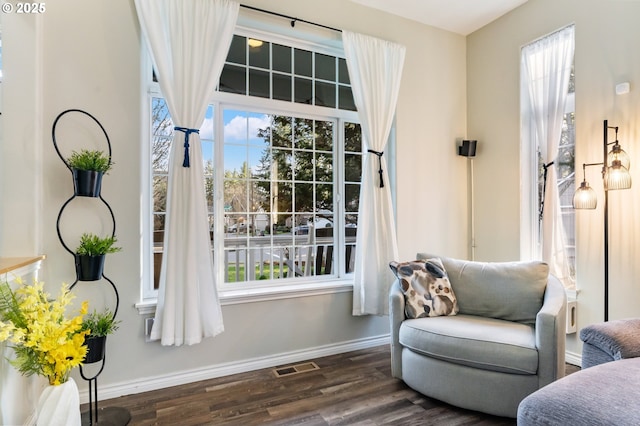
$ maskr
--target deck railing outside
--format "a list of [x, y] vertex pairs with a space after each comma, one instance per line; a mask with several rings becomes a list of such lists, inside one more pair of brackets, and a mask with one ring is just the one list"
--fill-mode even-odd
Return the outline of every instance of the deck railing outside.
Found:
[[[290, 233], [271, 235], [248, 236], [246, 233], [241, 235], [226, 233], [224, 247], [224, 256], [225, 282], [236, 282], [251, 281], [263, 279], [288, 279], [297, 277], [332, 274], [335, 262], [334, 255], [335, 240], [333, 236], [333, 228], [323, 228], [310, 233], [310, 235], [294, 235]], [[345, 255], [345, 273], [353, 272], [355, 254], [356, 228], [346, 228], [344, 245]], [[163, 250], [163, 231], [154, 231], [154, 288], [158, 288], [159, 279]]]

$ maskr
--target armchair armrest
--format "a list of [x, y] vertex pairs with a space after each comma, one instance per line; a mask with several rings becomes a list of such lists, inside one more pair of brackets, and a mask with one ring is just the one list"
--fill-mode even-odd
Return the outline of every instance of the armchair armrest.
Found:
[[405, 319], [405, 299], [397, 279], [390, 287], [389, 300], [389, 318], [390, 322], [391, 348], [391, 358], [392, 376], [397, 378], [402, 379], [402, 362], [401, 358], [402, 354], [402, 348], [399, 341], [399, 330], [402, 323]]
[[543, 305], [536, 317], [535, 332], [539, 358], [538, 373], [541, 387], [554, 381], [564, 376], [565, 366], [566, 316], [566, 294], [563, 284], [555, 277], [550, 274], [543, 300]]

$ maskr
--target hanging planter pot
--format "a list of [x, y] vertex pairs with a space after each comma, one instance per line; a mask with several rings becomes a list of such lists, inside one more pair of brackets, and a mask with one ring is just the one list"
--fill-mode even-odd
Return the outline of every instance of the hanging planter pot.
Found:
[[103, 172], [88, 170], [82, 170], [73, 168], [72, 170], [74, 185], [74, 191], [76, 196], [95, 197], [99, 197], [100, 195], [102, 178], [104, 174]]
[[105, 354], [106, 340], [107, 336], [85, 336], [85, 344], [87, 347], [87, 353], [84, 362], [85, 364], [98, 362], [104, 359]]
[[95, 256], [87, 255], [76, 255], [76, 272], [79, 281], [94, 281], [99, 280], [102, 276], [105, 258], [106, 255], [99, 255]]
[[101, 312], [95, 311], [86, 315], [83, 320], [82, 325], [82, 331], [89, 331], [90, 334], [86, 335], [84, 342], [87, 347], [87, 352], [84, 363], [92, 363], [104, 360], [105, 353], [106, 337], [118, 330], [120, 321], [115, 319], [115, 313], [108, 309], [106, 309]]

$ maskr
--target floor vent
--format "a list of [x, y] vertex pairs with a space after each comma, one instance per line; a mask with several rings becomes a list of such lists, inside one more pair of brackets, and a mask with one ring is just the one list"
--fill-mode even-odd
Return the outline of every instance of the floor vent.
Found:
[[310, 371], [317, 370], [319, 369], [318, 365], [313, 362], [306, 362], [304, 363], [276, 368], [273, 371], [276, 377], [281, 377], [288, 376]]

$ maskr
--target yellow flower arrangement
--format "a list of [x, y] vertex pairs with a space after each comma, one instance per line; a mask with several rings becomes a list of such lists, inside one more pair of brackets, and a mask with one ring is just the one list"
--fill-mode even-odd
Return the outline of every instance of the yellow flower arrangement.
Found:
[[7, 341], [14, 350], [16, 357], [9, 362], [25, 376], [36, 374], [47, 377], [51, 385], [58, 385], [67, 381], [71, 369], [81, 364], [86, 356], [87, 348], [84, 344], [85, 336], [89, 331], [81, 331], [83, 318], [88, 310], [88, 302], [83, 302], [78, 315], [69, 319], [65, 316], [66, 308], [75, 297], [70, 291], [67, 284], [62, 285], [57, 299], [51, 300], [49, 295], [45, 292], [43, 283], [34, 280], [33, 285], [28, 285], [18, 279], [19, 288], [13, 292], [7, 282], [0, 283], [0, 342]]

